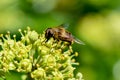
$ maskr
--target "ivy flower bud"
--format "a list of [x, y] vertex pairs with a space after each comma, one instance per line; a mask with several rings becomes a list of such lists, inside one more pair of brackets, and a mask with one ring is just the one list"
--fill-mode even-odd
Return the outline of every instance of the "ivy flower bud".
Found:
[[15, 63], [10, 62], [9, 65], [9, 70], [15, 70], [16, 68], [17, 67], [13, 64]]
[[44, 57], [44, 64], [47, 64], [48, 67], [52, 67], [56, 66], [56, 61], [55, 57], [54, 57], [51, 55], [46, 55], [48, 56]]
[[6, 52], [6, 55], [8, 56], [5, 56], [8, 61], [10, 61], [14, 60], [15, 56], [15, 53], [14, 55], [13, 51], [10, 50]]
[[46, 73], [44, 69], [40, 68], [36, 69], [38, 70], [34, 70], [31, 74], [31, 77], [36, 79], [39, 80], [44, 80], [46, 76], [46, 74], [44, 73]]
[[44, 46], [39, 46], [38, 49], [40, 55], [44, 55], [49, 53], [50, 49], [48, 47]]
[[76, 76], [77, 80], [84, 80], [83, 77], [82, 73], [79, 72], [79, 74], [78, 72]]
[[30, 60], [28, 59], [25, 59], [21, 60], [21, 61], [18, 66], [18, 71], [23, 72], [30, 72], [32, 68], [32, 64]]
[[37, 32], [33, 31], [29, 31], [28, 33], [28, 37], [30, 40], [32, 44], [34, 42], [38, 39], [38, 35], [39, 36]]

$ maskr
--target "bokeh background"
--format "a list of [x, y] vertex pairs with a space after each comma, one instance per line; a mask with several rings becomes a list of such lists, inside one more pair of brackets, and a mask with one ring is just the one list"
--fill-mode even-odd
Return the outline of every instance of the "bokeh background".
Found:
[[[0, 0], [0, 33], [5, 33], [10, 30], [12, 34], [18, 34], [19, 37], [18, 28], [24, 29], [28, 26], [35, 30], [39, 33], [42, 33], [46, 28], [50, 27], [54, 27], [59, 25], [63, 23], [69, 24], [68, 30], [76, 37], [84, 42], [86, 45], [73, 44], [73, 50], [79, 52], [79, 56], [75, 58], [77, 62], [80, 62], [80, 65], [76, 67], [75, 73], [79, 71], [83, 74], [83, 76], [84, 80], [120, 80], [120, 0]], [[11, 73], [13, 74], [9, 74], [10, 76], [11, 77], [7, 76], [9, 80], [22, 80], [16, 75], [21, 75], [14, 72]]]

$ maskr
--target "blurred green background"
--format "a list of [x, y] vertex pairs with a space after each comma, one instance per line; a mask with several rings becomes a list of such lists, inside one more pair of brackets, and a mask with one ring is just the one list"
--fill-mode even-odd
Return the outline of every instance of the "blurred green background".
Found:
[[[120, 0], [0, 0], [0, 33], [5, 33], [9, 30], [13, 34], [18, 34], [19, 37], [18, 28], [24, 29], [28, 26], [40, 33], [42, 33], [46, 28], [50, 27], [54, 27], [64, 23], [71, 24], [68, 28], [69, 31], [76, 37], [83, 41], [86, 45], [73, 44], [73, 50], [79, 52], [79, 56], [76, 58], [77, 62], [80, 62], [80, 64], [75, 71], [76, 72], [80, 71], [83, 75], [84, 80], [120, 80]], [[15, 77], [17, 73], [13, 72], [12, 74], [8, 74], [13, 77], [12, 78], [8, 76], [8, 80], [22, 80], [18, 77]]]

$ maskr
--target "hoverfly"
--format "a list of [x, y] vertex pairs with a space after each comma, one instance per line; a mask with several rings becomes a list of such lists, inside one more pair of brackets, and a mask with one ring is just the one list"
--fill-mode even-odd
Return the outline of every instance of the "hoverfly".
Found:
[[74, 42], [78, 43], [79, 44], [83, 44], [84, 46], [84, 43], [80, 40], [76, 38], [71, 34], [73, 33], [71, 33], [64, 28], [64, 24], [60, 25], [56, 27], [52, 28], [47, 28], [45, 32], [45, 36], [47, 39], [48, 40], [52, 37], [57, 40], [60, 40], [68, 42], [70, 45]]

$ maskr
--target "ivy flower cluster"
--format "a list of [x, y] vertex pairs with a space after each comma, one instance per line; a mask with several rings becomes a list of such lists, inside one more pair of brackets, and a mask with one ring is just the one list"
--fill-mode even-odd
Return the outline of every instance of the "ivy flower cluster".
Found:
[[6, 35], [1, 34], [0, 37], [1, 37], [0, 42], [0, 70], [3, 74], [0, 74], [0, 77], [5, 77], [4, 74], [5, 73], [6, 73], [12, 70], [17, 72], [21, 72], [26, 74], [27, 76], [25, 80], [83, 80], [82, 78], [82, 74], [80, 73], [78, 73], [75, 77], [74, 73], [75, 67], [72, 66], [75, 65], [79, 65], [79, 63], [75, 62], [75, 61], [74, 57], [78, 56], [78, 54], [77, 52], [73, 52], [72, 47], [67, 45], [67, 42], [59, 41], [55, 40], [52, 38], [46, 42], [45, 33], [44, 31], [43, 34], [38, 34], [36, 31], [32, 30], [28, 27], [27, 29], [23, 31], [20, 28], [19, 31], [21, 35], [21, 39], [17, 41], [16, 39], [16, 35], [11, 36], [9, 31]]

